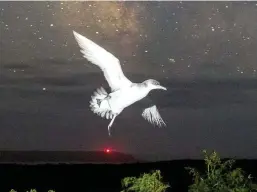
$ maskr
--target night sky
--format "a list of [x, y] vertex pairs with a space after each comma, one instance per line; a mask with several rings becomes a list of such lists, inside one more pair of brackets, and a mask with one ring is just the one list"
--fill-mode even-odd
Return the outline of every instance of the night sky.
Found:
[[[0, 150], [100, 150], [106, 147], [111, 147], [118, 151], [134, 154], [141, 158], [154, 159], [200, 158], [202, 149], [215, 149], [224, 157], [249, 158], [257, 158], [257, 2], [69, 2], [0, 2], [0, 28], [1, 26], [0, 55]], [[101, 86], [108, 87], [101, 70], [83, 58], [78, 45], [73, 35], [73, 30], [85, 36], [100, 45], [120, 59], [124, 73], [131, 81], [141, 82], [149, 78], [157, 79], [168, 91], [156, 91], [152, 95], [167, 126], [163, 128], [154, 127], [136, 113], [138, 106], [126, 108], [115, 120], [112, 129], [112, 137], [108, 136], [107, 127], [110, 121], [101, 118], [90, 111], [89, 104], [93, 92]]]

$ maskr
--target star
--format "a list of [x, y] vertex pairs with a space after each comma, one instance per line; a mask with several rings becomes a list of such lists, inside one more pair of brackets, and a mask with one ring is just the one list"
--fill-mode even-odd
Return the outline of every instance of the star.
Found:
[[171, 58], [168, 58], [168, 59], [171, 63], [175, 63], [175, 59]]

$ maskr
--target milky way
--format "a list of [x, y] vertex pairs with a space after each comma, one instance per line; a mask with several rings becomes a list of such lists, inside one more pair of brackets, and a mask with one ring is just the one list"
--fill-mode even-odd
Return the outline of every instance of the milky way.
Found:
[[[257, 2], [70, 2], [63, 2], [0, 2], [1, 51], [0, 80], [0, 148], [15, 149], [61, 149], [74, 150], [79, 149], [88, 150], [101, 148], [106, 145], [111, 145], [115, 148], [137, 154], [142, 153], [147, 149], [163, 158], [170, 155], [174, 157], [197, 156], [202, 148], [218, 148], [225, 155], [247, 156], [256, 155], [251, 153], [256, 146], [257, 122], [257, 94], [256, 90], [257, 66]], [[132, 115], [134, 109], [128, 109], [114, 125], [116, 136], [110, 140], [106, 135], [106, 122], [95, 117], [89, 112], [88, 105], [91, 93], [98, 87], [107, 85], [99, 69], [86, 61], [82, 56], [73, 35], [72, 30], [84, 35], [109, 51], [120, 59], [124, 73], [133, 81], [144, 81], [147, 77], [157, 79], [170, 88], [165, 96], [157, 95], [156, 98], [162, 107], [161, 112], [169, 125], [167, 129], [156, 129], [151, 127], [141, 119]], [[137, 125], [128, 125], [133, 120]], [[233, 146], [235, 141], [238, 141], [237, 147]]]

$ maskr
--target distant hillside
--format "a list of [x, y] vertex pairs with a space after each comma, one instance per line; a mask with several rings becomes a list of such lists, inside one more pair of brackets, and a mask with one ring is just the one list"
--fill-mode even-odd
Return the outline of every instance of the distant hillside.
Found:
[[0, 154], [0, 163], [132, 163], [139, 162], [131, 155], [126, 154], [119, 152], [115, 152], [107, 153], [103, 151], [1, 151]]

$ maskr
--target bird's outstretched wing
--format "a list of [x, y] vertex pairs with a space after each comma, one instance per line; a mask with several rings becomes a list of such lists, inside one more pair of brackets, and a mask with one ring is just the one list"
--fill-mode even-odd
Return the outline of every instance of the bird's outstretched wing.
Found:
[[156, 105], [151, 105], [153, 106], [144, 109], [142, 114], [143, 118], [149, 122], [154, 125], [157, 125], [159, 127], [166, 126], [166, 125], [159, 113], [158, 109], [157, 109]]
[[80, 47], [81, 48], [81, 52], [85, 58], [94, 64], [98, 66], [102, 70], [107, 81], [112, 91], [114, 91], [120, 89], [121, 87], [130, 85], [132, 82], [125, 77], [121, 68], [119, 59], [118, 59], [106, 50], [87, 38], [81, 35], [74, 31], [73, 32], [74, 36]]

